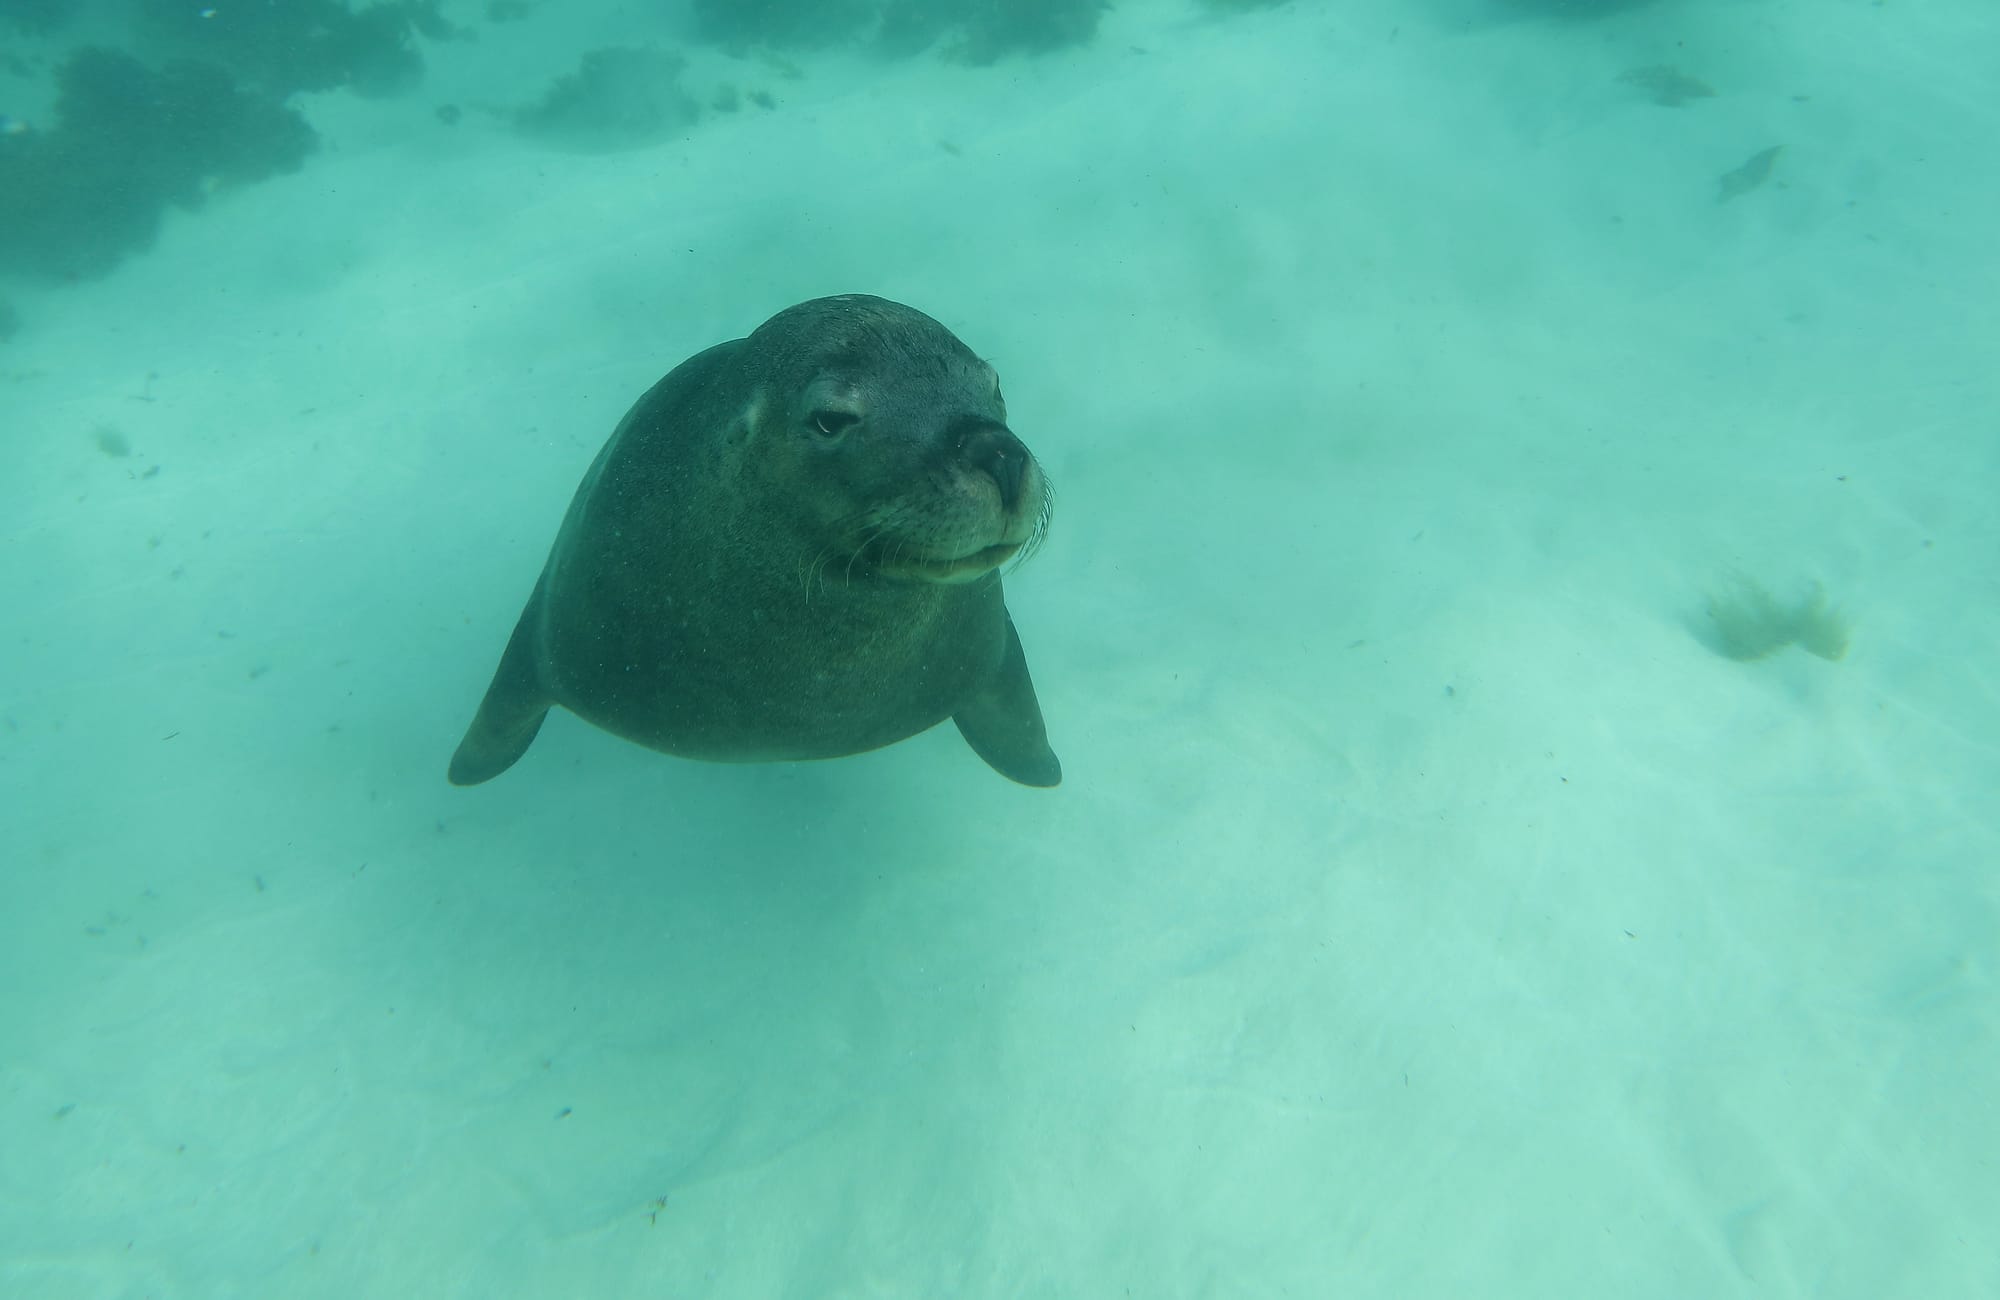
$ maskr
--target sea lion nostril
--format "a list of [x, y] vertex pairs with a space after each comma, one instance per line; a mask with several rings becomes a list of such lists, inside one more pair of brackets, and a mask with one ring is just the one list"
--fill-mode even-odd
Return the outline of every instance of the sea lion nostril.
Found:
[[1004, 426], [991, 422], [983, 422], [960, 437], [960, 448], [966, 464], [989, 474], [998, 486], [1004, 508], [1012, 512], [1018, 502], [1028, 454], [1024, 444]]

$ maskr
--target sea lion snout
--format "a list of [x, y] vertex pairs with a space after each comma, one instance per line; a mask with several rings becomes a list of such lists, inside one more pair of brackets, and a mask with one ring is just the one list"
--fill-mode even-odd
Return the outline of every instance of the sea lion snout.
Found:
[[1032, 463], [1032, 457], [1025, 445], [1004, 424], [985, 418], [976, 417], [961, 423], [957, 440], [958, 454], [968, 467], [986, 473], [998, 485], [1002, 509], [1010, 516], [1016, 515], [1019, 507], [1023, 482]]
[[913, 479], [907, 491], [857, 517], [858, 550], [878, 572], [892, 577], [931, 583], [956, 584], [973, 582], [1032, 551], [1046, 529], [1052, 508], [1049, 484], [1029, 450], [1006, 427], [991, 422], [972, 433], [948, 456], [943, 473]]

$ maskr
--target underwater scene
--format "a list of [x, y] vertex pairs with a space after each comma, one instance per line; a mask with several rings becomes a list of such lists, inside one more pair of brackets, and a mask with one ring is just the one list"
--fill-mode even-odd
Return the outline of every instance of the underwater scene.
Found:
[[1966, 0], [0, 0], [0, 1295], [9, 1300], [819, 1298], [1955, 1298], [2000, 1294], [2000, 9]]

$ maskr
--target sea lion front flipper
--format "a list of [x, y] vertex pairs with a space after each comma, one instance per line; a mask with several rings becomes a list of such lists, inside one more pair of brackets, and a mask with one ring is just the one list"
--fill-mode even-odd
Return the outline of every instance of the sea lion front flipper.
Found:
[[540, 613], [541, 590], [539, 586], [524, 609], [476, 715], [450, 762], [448, 777], [453, 785], [467, 786], [485, 782], [513, 765], [532, 743], [552, 703], [541, 685], [533, 642]]
[[1009, 615], [1006, 628], [1007, 644], [1001, 665], [984, 687], [958, 710], [953, 720], [971, 748], [998, 773], [1019, 783], [1035, 787], [1054, 787], [1061, 782], [1061, 767], [1046, 738], [1044, 723], [1018, 635]]

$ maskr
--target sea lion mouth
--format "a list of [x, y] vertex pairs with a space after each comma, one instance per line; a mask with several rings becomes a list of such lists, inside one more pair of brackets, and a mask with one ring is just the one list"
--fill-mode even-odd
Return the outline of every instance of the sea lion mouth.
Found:
[[909, 580], [948, 584], [969, 582], [995, 569], [1019, 552], [1022, 546], [1021, 542], [1007, 542], [986, 547], [966, 555], [952, 558], [941, 558], [901, 552], [875, 558], [875, 568], [886, 576]]
[[919, 495], [864, 510], [838, 523], [832, 531], [846, 542], [822, 552], [812, 568], [819, 573], [840, 566], [843, 554], [850, 574], [857, 567], [889, 580], [958, 586], [978, 581], [1010, 562], [1019, 563], [1035, 552], [1047, 531], [1053, 504], [1048, 482], [1031, 462], [1022, 480], [1030, 495], [1026, 502], [1013, 502], [995, 518], [991, 502], [944, 503]]

